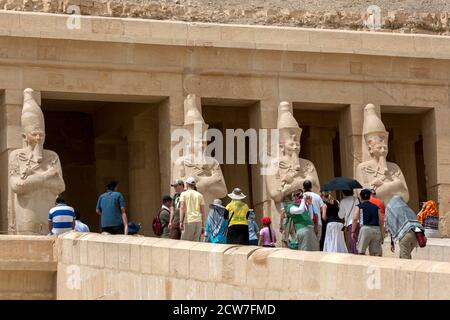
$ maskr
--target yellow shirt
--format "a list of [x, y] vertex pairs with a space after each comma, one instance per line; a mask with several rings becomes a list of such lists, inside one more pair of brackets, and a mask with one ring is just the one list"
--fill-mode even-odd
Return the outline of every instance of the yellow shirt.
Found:
[[200, 207], [201, 205], [205, 206], [205, 202], [202, 194], [194, 190], [187, 190], [181, 193], [179, 201], [184, 202], [185, 214], [185, 222], [189, 223], [198, 222], [202, 222], [202, 217]]
[[245, 203], [239, 200], [232, 200], [226, 207], [229, 213], [229, 216], [231, 219], [229, 226], [236, 225], [246, 225], [248, 224], [247, 215], [249, 208]]

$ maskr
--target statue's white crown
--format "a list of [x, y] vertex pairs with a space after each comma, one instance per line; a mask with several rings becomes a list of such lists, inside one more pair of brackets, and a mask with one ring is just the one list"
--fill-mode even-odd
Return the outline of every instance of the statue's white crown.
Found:
[[195, 94], [189, 94], [184, 101], [184, 112], [185, 114], [184, 125], [191, 125], [196, 123], [200, 123], [205, 124], [205, 122], [198, 108], [197, 107]]
[[277, 128], [280, 129], [280, 138], [283, 139], [284, 137], [283, 129], [288, 129], [289, 132], [293, 132], [297, 135], [299, 140], [302, 132], [302, 131], [293, 115], [293, 109], [292, 104], [283, 100], [278, 107], [278, 115]]
[[388, 133], [382, 121], [378, 116], [376, 112], [375, 106], [372, 104], [367, 104], [364, 110], [364, 115], [363, 134], [366, 140], [369, 136], [377, 135], [383, 137], [387, 137]]
[[21, 118], [21, 126], [24, 132], [32, 130], [39, 129], [45, 132], [45, 125], [44, 116], [40, 107], [34, 97], [34, 89], [28, 88], [24, 90], [24, 99]]

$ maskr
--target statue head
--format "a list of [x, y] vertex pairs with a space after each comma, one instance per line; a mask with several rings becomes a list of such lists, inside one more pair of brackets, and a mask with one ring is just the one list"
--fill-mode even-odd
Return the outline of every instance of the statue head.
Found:
[[207, 143], [201, 136], [198, 136], [194, 134], [191, 134], [190, 139], [191, 140], [188, 140], [186, 145], [187, 147], [186, 151], [187, 150], [189, 154], [197, 154], [200, 152], [203, 154], [204, 149], [205, 150]]
[[378, 116], [375, 111], [375, 106], [372, 104], [368, 104], [364, 110], [364, 118], [363, 133], [364, 137], [370, 156], [378, 160], [382, 159], [386, 159], [388, 152], [388, 140], [389, 134], [386, 130], [384, 125], [381, 120]]
[[26, 145], [32, 149], [36, 156], [38, 161], [42, 160], [42, 155], [43, 147], [45, 139], [45, 126], [44, 117], [41, 109], [34, 97], [34, 90], [29, 88], [24, 90], [24, 100], [21, 118], [22, 135]]
[[278, 111], [278, 118], [277, 127], [279, 130], [280, 146], [284, 154], [289, 155], [295, 154], [298, 155], [300, 151], [300, 139], [302, 130], [293, 116], [293, 109], [291, 104], [284, 101], [279, 104]]
[[294, 133], [290, 131], [285, 131], [285, 129], [281, 129], [280, 132], [280, 136], [284, 136], [285, 137], [281, 140], [280, 138], [280, 147], [284, 155], [289, 155], [287, 156], [295, 155], [293, 154], [298, 155], [300, 152], [300, 143], [296, 133]]
[[381, 158], [386, 158], [388, 153], [388, 144], [387, 137], [386, 137], [382, 135], [371, 135], [366, 138], [366, 141], [368, 148], [369, 153], [372, 158], [380, 159]]

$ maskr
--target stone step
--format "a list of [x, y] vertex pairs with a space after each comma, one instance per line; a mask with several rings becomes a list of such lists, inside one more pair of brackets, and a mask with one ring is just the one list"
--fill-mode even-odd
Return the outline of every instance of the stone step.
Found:
[[57, 268], [57, 263], [52, 261], [51, 262], [45, 261], [27, 261], [9, 260], [11, 261], [0, 260], [0, 271], [7, 271], [11, 270], [22, 271], [48, 271], [52, 272], [52, 271], [56, 272]]
[[24, 292], [1, 292], [0, 290], [0, 300], [55, 300], [55, 296], [54, 292], [34, 292], [30, 293]]

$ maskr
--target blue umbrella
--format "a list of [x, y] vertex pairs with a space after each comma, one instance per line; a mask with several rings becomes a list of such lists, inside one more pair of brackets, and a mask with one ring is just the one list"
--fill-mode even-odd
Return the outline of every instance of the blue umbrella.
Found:
[[361, 184], [356, 180], [345, 177], [336, 177], [326, 182], [321, 189], [321, 191], [331, 191], [350, 190], [363, 188]]

